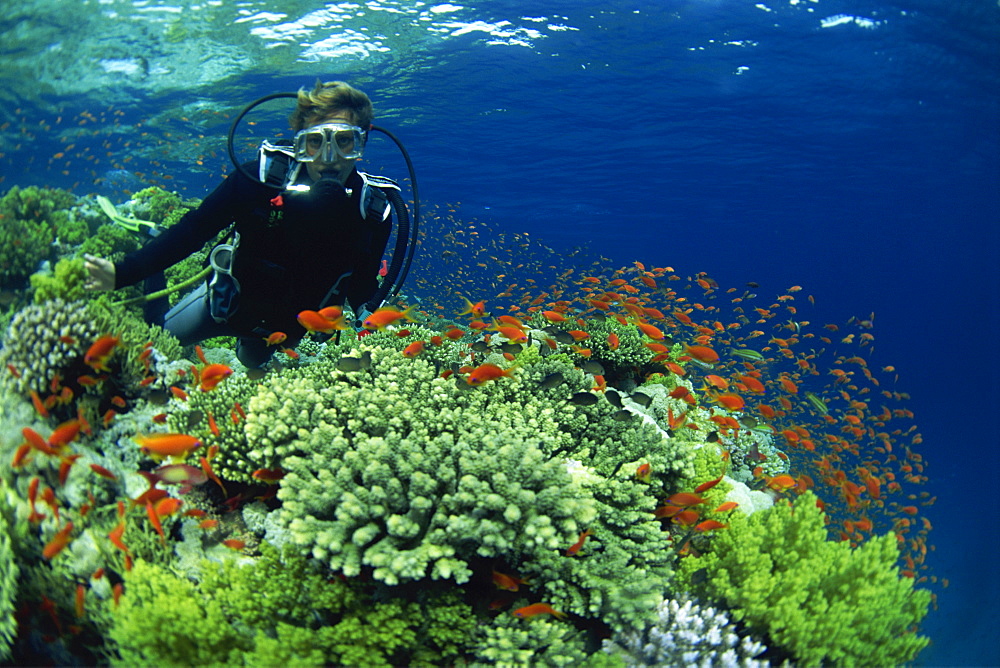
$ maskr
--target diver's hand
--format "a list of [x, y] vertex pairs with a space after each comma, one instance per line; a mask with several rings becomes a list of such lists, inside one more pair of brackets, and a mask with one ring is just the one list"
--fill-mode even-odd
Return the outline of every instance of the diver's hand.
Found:
[[84, 282], [84, 288], [89, 291], [109, 291], [115, 289], [115, 265], [111, 262], [105, 259], [96, 257], [89, 254], [84, 254], [85, 268], [87, 272], [87, 276]]

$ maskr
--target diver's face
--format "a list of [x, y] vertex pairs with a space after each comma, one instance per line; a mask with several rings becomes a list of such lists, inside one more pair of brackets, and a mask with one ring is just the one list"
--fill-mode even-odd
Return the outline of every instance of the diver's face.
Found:
[[[324, 176], [335, 178], [344, 184], [354, 168], [357, 159], [346, 159], [337, 154], [332, 162], [323, 162], [319, 160], [305, 164], [308, 174], [313, 181], [317, 181]], [[311, 124], [311, 126], [338, 121], [353, 124], [349, 111], [343, 110], [331, 114]]]

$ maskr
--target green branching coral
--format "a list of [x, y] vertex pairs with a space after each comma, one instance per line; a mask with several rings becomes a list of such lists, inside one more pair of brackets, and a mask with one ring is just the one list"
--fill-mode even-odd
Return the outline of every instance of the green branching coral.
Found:
[[137, 235], [116, 224], [106, 223], [99, 226], [95, 233], [82, 242], [80, 249], [82, 253], [90, 254], [101, 257], [113, 262], [119, 261], [128, 253], [138, 249], [141, 245]]
[[36, 272], [30, 276], [30, 282], [34, 292], [33, 301], [38, 304], [55, 299], [60, 299], [64, 301], [74, 301], [83, 299], [86, 295], [83, 286], [86, 274], [83, 258], [69, 259], [65, 258], [59, 260], [51, 272]]
[[158, 224], [173, 224], [174, 218], [184, 214], [189, 210], [184, 205], [179, 195], [164, 190], [157, 186], [152, 186], [135, 193], [130, 203], [133, 216]]
[[[17, 624], [14, 614], [18, 588], [19, 570], [18, 564], [13, 551], [9, 529], [8, 518], [4, 512], [0, 512], [0, 661], [5, 661], [10, 658], [10, 651], [17, 628]], [[6, 496], [6, 483], [0, 481], [0, 495]]]
[[[559, 355], [544, 359], [530, 348], [517, 356], [514, 376], [473, 388], [440, 375], [450, 344], [454, 355], [465, 347], [447, 342], [432, 356], [407, 359], [399, 354], [409, 337], [367, 336], [388, 347], [365, 348], [371, 367], [342, 373], [331, 355], [302, 369], [266, 379], [246, 405], [245, 443], [236, 434], [226, 437], [218, 459], [228, 471], [282, 468], [279, 520], [294, 542], [350, 577], [370, 568], [375, 579], [391, 584], [427, 578], [468, 582], [474, 558], [501, 558], [545, 585], [538, 593], [577, 615], [602, 618], [616, 626], [649, 613], [658, 601], [648, 593], [670, 580], [672, 549], [653, 512], [658, 498], [691, 472], [691, 448], [639, 418], [622, 420], [611, 403], [595, 395], [593, 405], [572, 404], [568, 398], [592, 385], [592, 379]], [[595, 536], [585, 550], [592, 559], [575, 558], [564, 553], [586, 528]], [[639, 483], [634, 470], [644, 461], [653, 467], [654, 484]]]
[[793, 504], [783, 503], [745, 519], [735, 515], [728, 530], [717, 532], [708, 553], [683, 560], [683, 573], [700, 585], [691, 585], [694, 591], [710, 600], [719, 600], [732, 610], [733, 619], [747, 623], [754, 632], [769, 634], [772, 646], [781, 646], [791, 652], [796, 663], [809, 666], [828, 665], [876, 666], [910, 662], [929, 641], [912, 630], [926, 613], [930, 598], [929, 591], [913, 589], [913, 580], [901, 577], [895, 564], [899, 554], [893, 534], [876, 537], [854, 549], [846, 542], [827, 541], [823, 516], [812, 493], [804, 493]]
[[553, 666], [582, 666], [587, 658], [582, 634], [571, 625], [547, 618], [534, 618], [526, 621], [507, 614], [494, 618], [492, 625], [483, 625], [476, 635], [474, 648], [476, 661], [473, 665], [506, 667], [536, 665]]
[[28, 276], [43, 260], [54, 259], [54, 242], [58, 239], [64, 243], [77, 243], [85, 236], [87, 229], [86, 223], [77, 219], [69, 209], [76, 201], [76, 197], [67, 191], [33, 186], [22, 188], [14, 185], [0, 200], [0, 289], [19, 288]]
[[114, 613], [114, 623], [109, 632], [109, 639], [116, 643], [121, 666], [158, 664], [168, 666], [239, 664], [241, 655], [252, 647], [251, 641], [240, 635], [227, 618], [220, 602], [199, 595], [197, 587], [188, 580], [174, 576], [168, 569], [138, 560], [126, 575], [126, 591]]
[[[278, 495], [284, 504], [280, 515], [295, 541], [337, 570], [353, 575], [370, 566], [376, 579], [391, 583], [428, 577], [465, 582], [472, 575], [467, 561], [473, 557], [503, 557], [515, 562], [566, 549], [598, 515], [595, 494], [571, 476], [565, 458], [578, 458], [596, 469], [594, 476], [633, 475], [624, 464], [649, 458], [664, 477], [687, 466], [686, 454], [640, 422], [613, 421], [611, 405], [576, 406], [566, 398], [590, 382], [568, 365], [549, 361], [517, 369], [516, 377], [469, 389], [439, 376], [434, 364], [423, 359], [403, 359], [397, 349], [373, 348], [371, 369], [352, 373], [333, 371], [330, 364], [314, 363], [303, 377], [270, 382], [250, 401], [247, 423], [248, 458], [255, 467], [286, 469]], [[567, 380], [561, 388], [541, 388], [540, 379], [557, 371]], [[651, 517], [652, 495], [644, 503]]]
[[121, 665], [328, 665], [332, 664], [385, 666], [409, 664], [438, 665], [465, 653], [475, 625], [471, 607], [460, 601], [457, 592], [427, 595], [420, 603], [397, 599], [377, 602], [356, 586], [332, 579], [290, 549], [280, 552], [265, 542], [261, 544], [261, 557], [248, 565], [230, 561], [223, 564], [205, 563], [199, 584], [179, 577], [168, 570], [139, 560], [126, 576], [125, 594], [115, 612], [110, 636], [117, 645], [118, 661]]

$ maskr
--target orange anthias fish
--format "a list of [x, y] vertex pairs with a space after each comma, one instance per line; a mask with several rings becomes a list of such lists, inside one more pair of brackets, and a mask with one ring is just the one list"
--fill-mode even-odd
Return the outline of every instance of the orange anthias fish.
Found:
[[132, 437], [141, 447], [143, 452], [149, 455], [155, 460], [160, 461], [166, 457], [183, 458], [192, 450], [202, 446], [201, 442], [195, 437], [183, 434], [173, 433], [164, 433]]
[[667, 503], [678, 506], [683, 507], [698, 505], [704, 503], [704, 499], [696, 494], [686, 493], [681, 492], [673, 495], [667, 499]]
[[792, 477], [786, 474], [782, 474], [767, 479], [766, 485], [771, 489], [778, 492], [784, 492], [797, 486], [796, 480]]
[[272, 469], [256, 469], [251, 475], [252, 478], [268, 484], [276, 484], [285, 475], [285, 471], [279, 467]]
[[43, 550], [42, 555], [46, 560], [50, 560], [58, 554], [69, 544], [70, 540], [69, 536], [73, 529], [73, 522], [67, 522], [66, 526], [53, 536], [53, 537], [46, 545]]
[[580, 534], [579, 539], [571, 546], [566, 551], [566, 556], [573, 556], [578, 553], [584, 544], [587, 537], [593, 535], [591, 530], [589, 529]]
[[466, 378], [468, 384], [474, 386], [479, 386], [489, 381], [502, 377], [512, 377], [515, 367], [504, 369], [492, 364], [484, 363], [472, 370]]
[[119, 340], [119, 338], [108, 335], [100, 338], [89, 347], [84, 356], [84, 363], [91, 367], [96, 371], [110, 371], [106, 364]]
[[527, 333], [523, 330], [515, 326], [506, 326], [496, 323], [494, 325], [488, 328], [488, 329], [496, 331], [507, 340], [513, 343], [527, 343], [528, 339]]
[[412, 315], [413, 306], [409, 306], [404, 312], [392, 307], [383, 307], [378, 309], [363, 320], [362, 325], [365, 329], [372, 330], [382, 330], [389, 325], [404, 319], [410, 322], [414, 322]]
[[693, 346], [688, 345], [684, 345], [685, 352], [694, 359], [705, 364], [713, 364], [719, 360], [719, 356], [717, 352], [710, 347], [697, 345]]
[[462, 298], [466, 306], [465, 310], [461, 311], [458, 315], [469, 315], [473, 319], [479, 319], [487, 315], [485, 308], [485, 302], [482, 300], [474, 304], [463, 296]]
[[403, 357], [413, 358], [423, 352], [425, 345], [424, 341], [419, 340], [413, 342], [406, 346], [402, 352]]
[[265, 341], [268, 346], [277, 345], [283, 342], [287, 339], [287, 335], [283, 332], [278, 331], [270, 333], [270, 335], [264, 338]]
[[526, 580], [518, 578], [493, 570], [492, 573], [492, 582], [497, 588], [508, 591], [519, 591], [519, 585], [525, 585], [530, 583]]
[[694, 526], [693, 530], [697, 532], [704, 532], [728, 527], [727, 525], [712, 519], [708, 520], [705, 520]]
[[714, 487], [723, 480], [724, 474], [717, 478], [700, 484], [695, 488], [695, 494], [700, 494]]
[[331, 333], [337, 330], [344, 330], [349, 327], [343, 320], [342, 316], [335, 318], [329, 318], [316, 311], [310, 310], [303, 310], [297, 316], [298, 322], [307, 330], [311, 332]]
[[233, 369], [226, 365], [222, 364], [211, 364], [204, 367], [200, 373], [200, 390], [203, 392], [214, 390], [218, 384], [233, 373]]
[[560, 619], [565, 619], [567, 615], [552, 608], [549, 604], [543, 603], [535, 603], [512, 611], [513, 616], [523, 619], [529, 619], [540, 614], [550, 614]]
[[339, 306], [330, 306], [319, 309], [317, 312], [319, 315], [332, 321], [337, 321], [343, 319], [343, 309]]

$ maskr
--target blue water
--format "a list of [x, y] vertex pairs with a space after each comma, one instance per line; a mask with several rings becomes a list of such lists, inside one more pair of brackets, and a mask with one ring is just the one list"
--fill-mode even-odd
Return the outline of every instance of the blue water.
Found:
[[[924, 626], [933, 643], [919, 658], [922, 665], [998, 665], [1000, 510], [997, 481], [1000, 278], [1000, 9], [994, 0], [909, 1], [851, 0], [798, 1], [696, 0], [649, 3], [487, 2], [409, 8], [405, 3], [271, 2], [220, 8], [196, 4], [38, 2], [0, 9], [2, 104], [1, 186], [39, 184], [68, 187], [81, 194], [126, 189], [137, 180], [202, 197], [228, 167], [222, 136], [235, 112], [258, 95], [311, 85], [315, 78], [348, 80], [372, 95], [380, 123], [400, 135], [418, 170], [421, 199], [428, 206], [455, 205], [461, 218], [482, 222], [483, 235], [526, 232], [562, 254], [582, 245], [617, 267], [639, 260], [687, 274], [705, 270], [724, 287], [756, 282], [770, 295], [799, 284], [816, 299], [816, 321], [837, 322], [874, 313], [876, 339], [870, 367], [895, 366], [920, 430], [933, 495], [931, 572], [951, 580]], [[405, 175], [398, 153], [385, 141], [366, 156], [372, 170]], [[254, 132], [279, 127], [262, 112]]]

